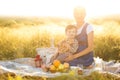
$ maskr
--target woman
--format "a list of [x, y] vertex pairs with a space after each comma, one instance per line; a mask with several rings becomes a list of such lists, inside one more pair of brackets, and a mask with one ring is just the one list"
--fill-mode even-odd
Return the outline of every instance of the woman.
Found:
[[81, 7], [77, 7], [75, 8], [74, 9], [74, 17], [76, 21], [76, 25], [78, 30], [77, 33], [76, 39], [78, 40], [79, 46], [77, 51], [76, 54], [73, 55], [68, 57], [65, 61], [70, 63], [71, 66], [76, 66], [80, 64], [81, 64], [86, 68], [91, 68], [94, 66], [92, 65], [94, 61], [93, 56], [93, 39], [94, 35], [93, 31], [93, 27], [87, 23], [86, 23], [84, 19], [85, 19], [86, 13], [85, 8]]

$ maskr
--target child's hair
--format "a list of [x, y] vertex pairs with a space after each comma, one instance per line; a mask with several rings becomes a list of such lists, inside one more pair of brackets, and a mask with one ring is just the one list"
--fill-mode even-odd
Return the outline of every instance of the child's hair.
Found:
[[76, 29], [77, 31], [77, 27], [74, 25], [67, 25], [66, 29], [65, 27], [65, 32], [66, 32], [71, 29]]

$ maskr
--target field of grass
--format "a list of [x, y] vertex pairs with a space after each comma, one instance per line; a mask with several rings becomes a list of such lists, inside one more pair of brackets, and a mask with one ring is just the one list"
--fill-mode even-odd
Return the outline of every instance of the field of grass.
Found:
[[113, 76], [108, 74], [101, 74], [97, 72], [92, 72], [94, 73], [90, 73], [92, 74], [88, 76], [74, 75], [75, 74], [62, 75], [57, 77], [51, 78], [41, 77], [33, 76], [35, 77], [27, 76], [22, 77], [18, 75], [19, 76], [16, 76], [12, 74], [9, 73], [9, 74], [0, 75], [0, 80], [119, 80], [120, 78], [118, 77]]
[[[54, 18], [48, 17], [42, 18], [30, 17], [32, 18], [22, 17], [1, 17], [0, 22], [0, 60], [7, 60], [24, 57], [33, 57], [36, 55], [36, 51], [35, 49], [39, 47], [48, 47], [52, 44], [50, 44], [51, 38], [55, 37], [54, 38], [55, 42], [55, 45], [57, 45], [59, 41], [65, 37], [64, 32], [65, 27], [66, 25], [74, 23], [74, 21], [69, 19], [58, 18]], [[115, 18], [100, 18], [96, 19], [93, 19], [89, 21], [94, 27], [95, 38], [94, 39], [94, 48], [95, 56], [98, 56], [104, 59], [105, 60], [119, 60], [120, 58], [120, 38], [119, 34], [120, 30], [120, 20]]]
[[105, 60], [114, 60], [112, 59], [116, 60], [120, 60], [120, 35], [119, 37], [120, 29], [120, 15], [113, 15], [115, 16], [100, 17], [102, 18], [92, 19], [90, 22], [94, 25], [95, 35], [95, 40], [94, 42], [95, 48], [94, 47], [95, 55], [100, 57], [104, 59]]
[[[69, 19], [57, 18], [45, 17], [47, 18], [34, 18], [36, 17], [31, 18], [15, 17], [1, 17], [0, 20], [0, 60], [11, 60], [16, 58], [31, 57], [35, 57], [36, 53], [36, 48], [41, 47], [50, 47], [51, 45], [51, 40], [53, 37], [55, 42], [55, 46], [57, 45], [59, 41], [63, 39], [65, 36], [64, 30], [66, 25], [74, 23], [74, 21]], [[120, 19], [112, 17], [113, 18], [101, 18], [93, 19], [89, 20], [89, 23], [93, 24], [95, 36], [94, 37], [94, 55], [102, 58], [105, 60], [120, 60], [120, 35], [119, 37], [120, 31]], [[47, 80], [56, 80], [60, 79], [61, 80], [101, 80], [118, 80], [118, 79], [109, 75], [102, 75], [98, 73], [94, 73], [89, 76], [84, 78], [79, 76], [75, 77], [76, 76], [63, 76], [52, 79], [47, 79]], [[33, 77], [26, 77], [22, 78], [19, 76], [16, 77], [16, 79], [9, 79], [10, 80], [46, 80], [45, 78]], [[7, 80], [12, 77], [5, 75], [0, 75], [0, 80]]]

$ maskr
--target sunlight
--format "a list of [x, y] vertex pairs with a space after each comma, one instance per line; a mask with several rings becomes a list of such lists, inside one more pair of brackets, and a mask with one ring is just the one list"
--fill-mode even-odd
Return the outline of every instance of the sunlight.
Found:
[[[65, 34], [65, 27], [58, 26], [54, 24], [48, 24], [50, 25], [40, 26], [39, 29], [41, 31], [46, 31], [50, 33], [52, 34], [50, 35], [61, 34]], [[52, 27], [52, 28], [51, 29], [51, 27]]]
[[112, 14], [119, 14], [120, 12], [119, 7], [120, 9], [120, 4], [119, 6], [120, 1], [118, 0], [89, 0], [61, 0], [57, 1], [59, 0], [11, 0], [13, 1], [7, 0], [2, 0], [4, 1], [0, 1], [0, 15], [4, 15], [7, 16], [5, 15], [14, 16], [53, 16], [64, 17], [68, 17], [72, 18], [73, 16], [73, 9], [74, 7], [79, 5], [80, 7], [81, 5], [84, 6], [87, 10], [87, 17], [91, 17], [96, 16]]
[[101, 26], [95, 26], [94, 28], [95, 34], [99, 34], [98, 35], [104, 32], [104, 28]]

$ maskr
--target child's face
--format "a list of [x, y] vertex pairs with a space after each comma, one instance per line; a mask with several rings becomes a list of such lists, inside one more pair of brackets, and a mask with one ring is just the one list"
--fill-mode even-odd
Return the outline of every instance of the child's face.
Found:
[[75, 38], [76, 34], [77, 34], [77, 30], [74, 28], [72, 29], [70, 29], [66, 31], [66, 34], [67, 38]]

